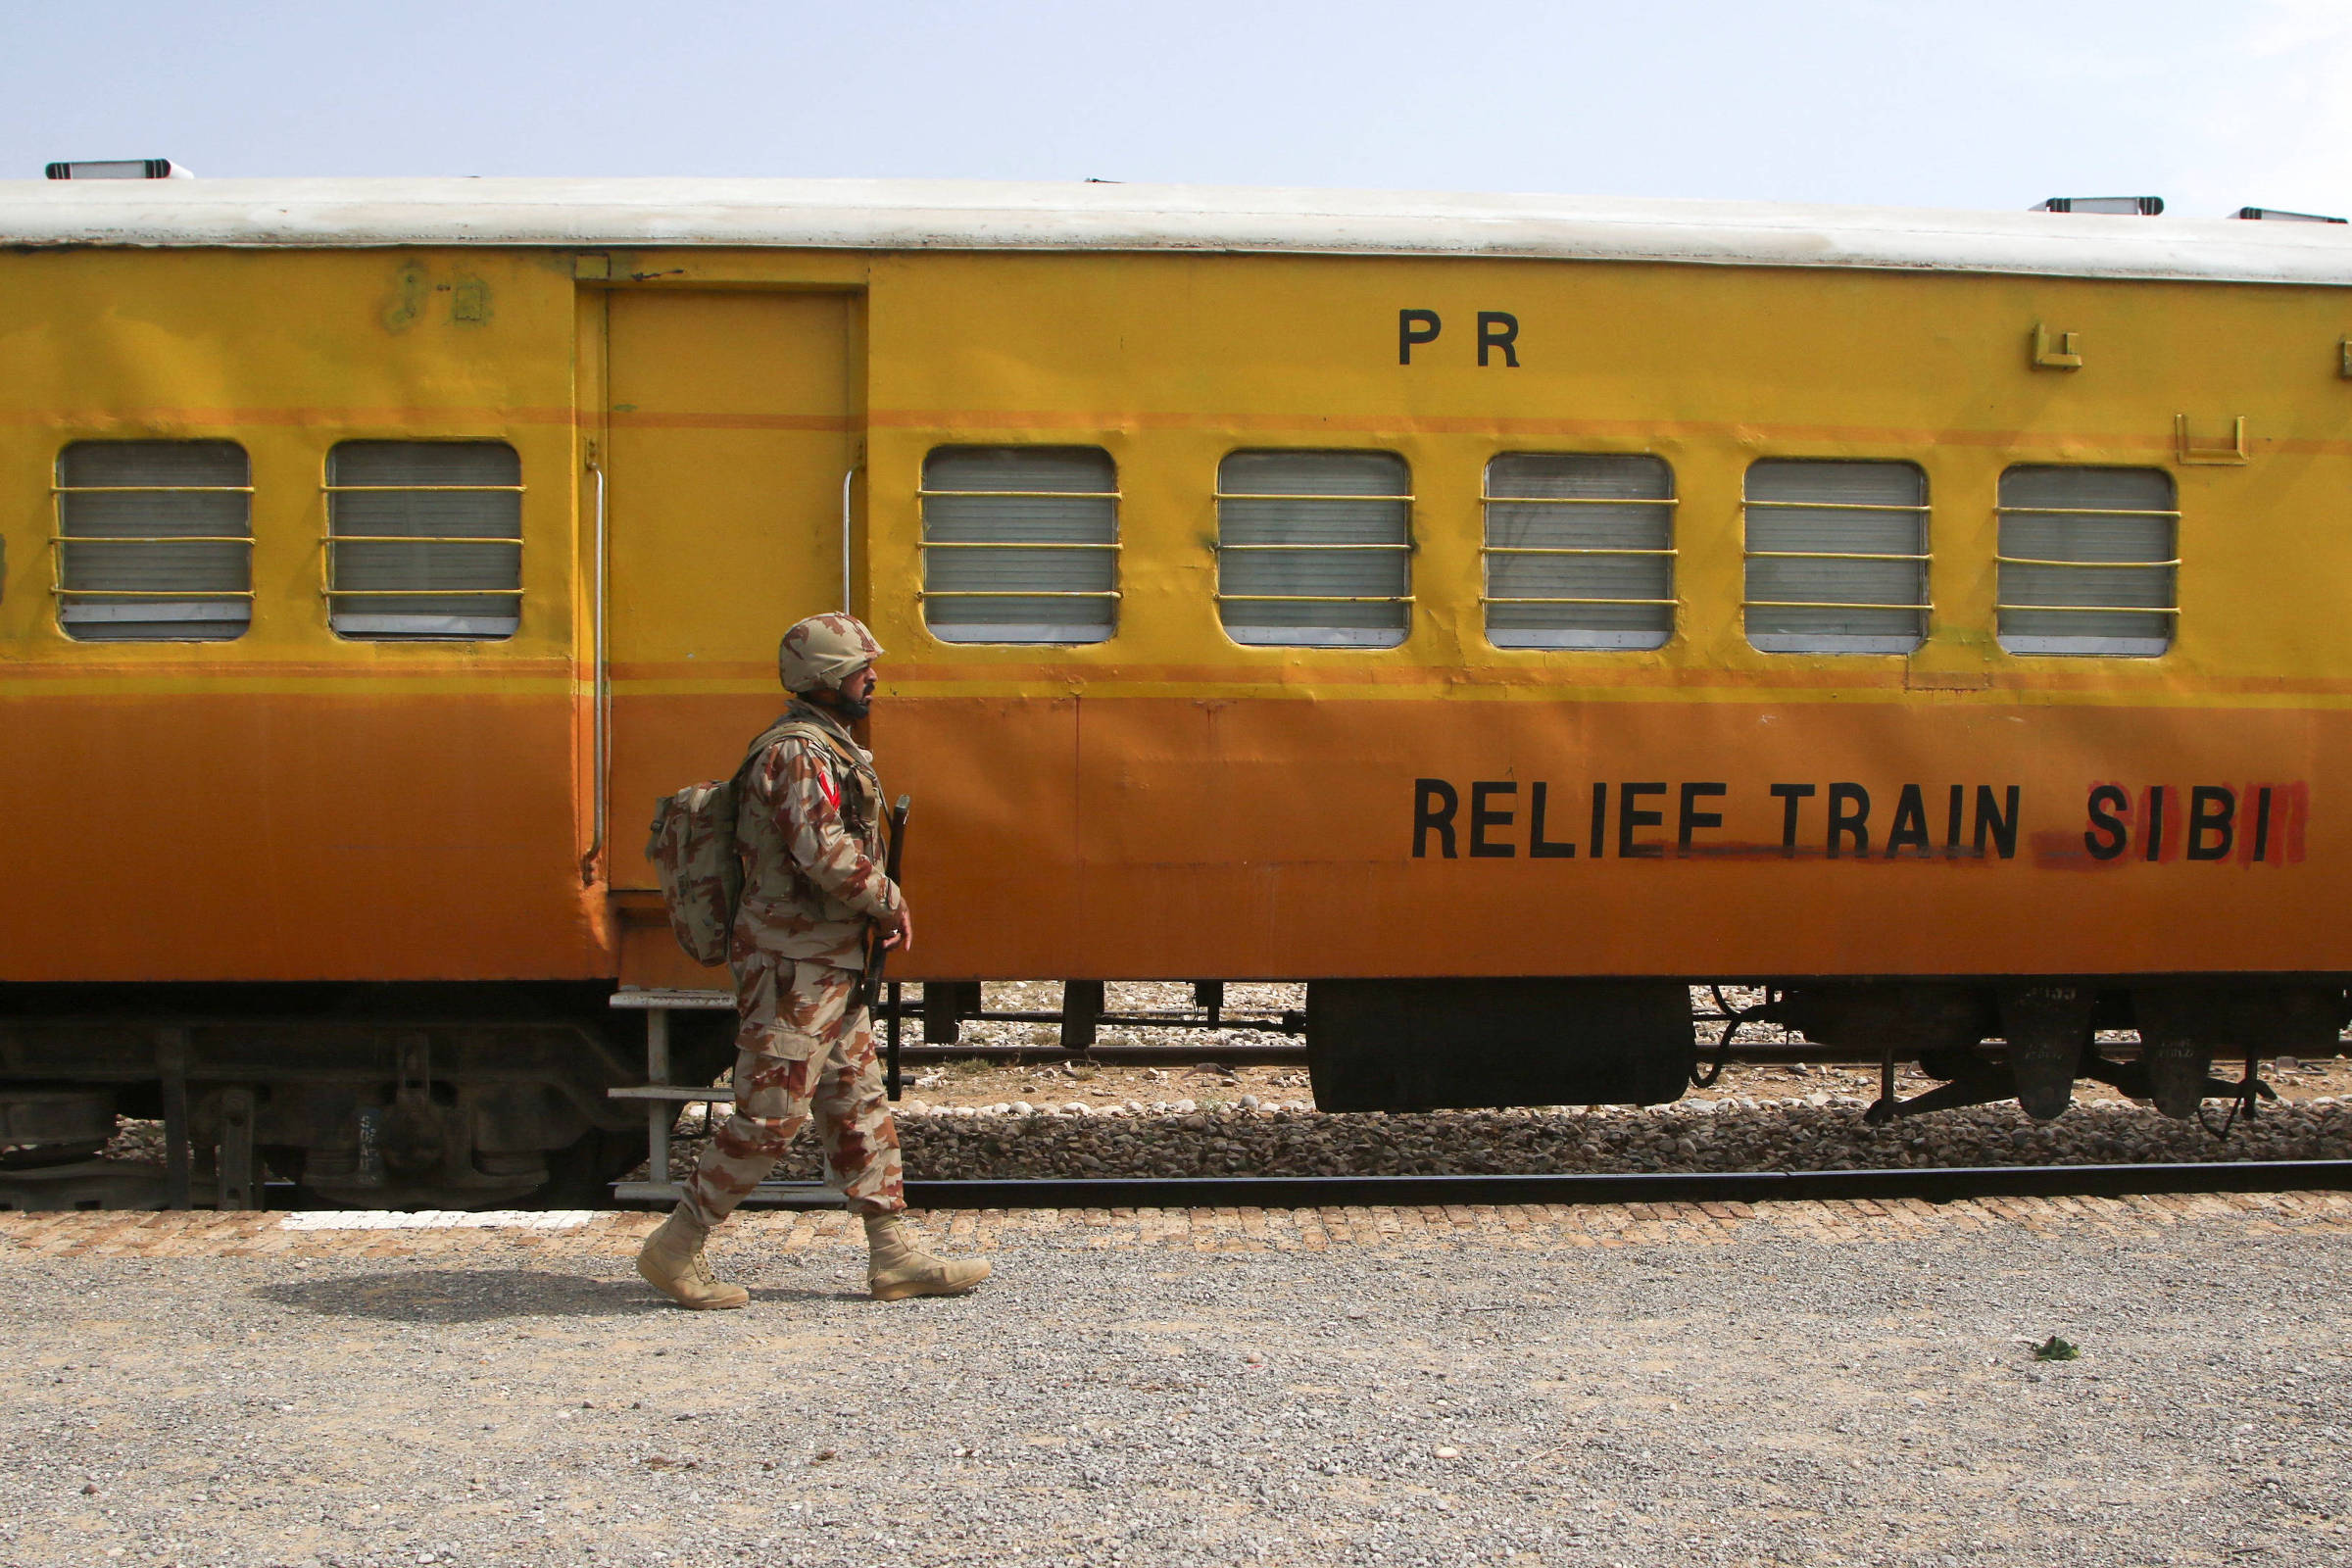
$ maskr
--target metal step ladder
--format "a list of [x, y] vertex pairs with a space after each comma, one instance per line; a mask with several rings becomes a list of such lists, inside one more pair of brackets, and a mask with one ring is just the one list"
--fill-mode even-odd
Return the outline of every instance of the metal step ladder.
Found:
[[[689, 1086], [671, 1083], [669, 1017], [677, 1011], [735, 1011], [733, 994], [715, 990], [622, 988], [609, 1000], [613, 1008], [644, 1011], [646, 1022], [646, 1083], [608, 1089], [609, 1099], [645, 1102], [647, 1122], [647, 1179], [612, 1183], [613, 1197], [618, 1202], [674, 1202], [683, 1197], [685, 1184], [669, 1179], [671, 1136], [680, 1104], [698, 1102], [710, 1102], [713, 1107], [732, 1104], [727, 1089], [710, 1085]], [[842, 1191], [826, 1184], [763, 1181], [744, 1200], [744, 1203], [800, 1208], [837, 1207], [846, 1201]]]

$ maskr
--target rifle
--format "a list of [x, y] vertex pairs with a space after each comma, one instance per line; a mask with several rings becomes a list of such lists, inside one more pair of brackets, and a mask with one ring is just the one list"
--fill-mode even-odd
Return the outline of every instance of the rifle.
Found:
[[[863, 1003], [870, 1016], [880, 1003], [887, 953], [879, 927], [868, 929], [863, 985]], [[900, 1054], [902, 1025], [899, 987], [893, 982], [888, 1014], [886, 1055], [887, 1095], [891, 1101], [899, 1100], [901, 1091]], [[890, 813], [890, 834], [886, 854], [886, 874], [895, 886], [901, 883], [904, 843], [910, 808], [910, 796], [900, 796]]]

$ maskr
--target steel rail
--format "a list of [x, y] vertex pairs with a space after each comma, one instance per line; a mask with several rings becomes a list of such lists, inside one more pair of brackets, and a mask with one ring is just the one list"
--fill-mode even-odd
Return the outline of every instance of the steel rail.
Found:
[[[1304, 1044], [1231, 1045], [1210, 1041], [1197, 1044], [1098, 1044], [1082, 1049], [1053, 1044], [910, 1044], [902, 1046], [902, 1058], [909, 1064], [976, 1060], [997, 1063], [1084, 1063], [1096, 1065], [1195, 1066], [1207, 1063], [1246, 1066], [1303, 1066], [1309, 1061]], [[1727, 1057], [1713, 1045], [1701, 1042], [1702, 1056], [1749, 1066], [1834, 1066], [1876, 1070], [1884, 1054], [1850, 1046], [1825, 1046], [1803, 1041], [1736, 1043]], [[2110, 1061], [2137, 1060], [2141, 1048], [2126, 1043], [2101, 1046]], [[712, 1084], [674, 1096], [685, 1100], [726, 1099], [725, 1089]], [[1981, 1060], [2003, 1060], [2005, 1050], [1993, 1045], [1981, 1053]], [[637, 1093], [632, 1090], [612, 1090], [612, 1094], [628, 1099]], [[1229, 1026], [1271, 1033], [1261, 1026]], [[1782, 1090], [1762, 1098], [1779, 1098]]]
[[[1054, 1061], [1153, 1064], [1218, 1062], [1268, 1065], [1298, 1065], [1307, 1062], [1305, 1044], [1230, 1045], [1211, 1040], [1195, 1044], [1097, 1044], [1083, 1049], [1052, 1044], [911, 1044], [901, 1047], [906, 1061], [980, 1060], [1012, 1062]], [[1807, 1042], [1736, 1043], [1726, 1060], [1758, 1065], [1833, 1065], [1877, 1068], [1884, 1054], [1852, 1046], [1825, 1046]], [[1158, 1021], [1145, 1026], [1156, 1028], [1230, 1029], [1261, 1033], [1278, 1032], [1270, 1025], [1246, 1022], [1215, 1025], [1173, 1025]], [[2103, 1046], [2113, 1059], [2132, 1059], [2139, 1048], [2128, 1045]], [[1701, 1041], [1699, 1051], [1710, 1061], [1723, 1054], [1717, 1046]], [[1098, 1020], [1102, 1027], [1135, 1027], [1116, 1019]], [[1994, 1047], [1984, 1053], [1985, 1059], [1999, 1059], [2003, 1052]], [[1058, 1015], [1049, 1015], [1043, 1022], [1058, 1022]]]
[[[1774, 1171], [1147, 1178], [908, 1180], [905, 1190], [909, 1206], [917, 1209], [1216, 1208], [1565, 1203], [1739, 1202], [1841, 1200], [1951, 1201], [1997, 1197], [2095, 1197], [2352, 1189], [2352, 1159]], [[816, 1184], [762, 1183], [745, 1202], [800, 1210], [838, 1207], [842, 1195]], [[621, 1203], [671, 1202], [667, 1183], [615, 1183]]]

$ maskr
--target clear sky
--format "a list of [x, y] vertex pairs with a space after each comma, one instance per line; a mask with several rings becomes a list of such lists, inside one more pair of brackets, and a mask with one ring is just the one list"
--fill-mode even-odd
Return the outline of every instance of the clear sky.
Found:
[[2221, 216], [2248, 203], [2352, 215], [2352, 0], [1651, 0], [1647, 4], [1474, 0], [1191, 0], [1177, 5], [1070, 0], [708, 0], [690, 5], [610, 0], [0, 0], [0, 177], [35, 177], [50, 159], [167, 156], [210, 176], [376, 174], [874, 175], [1155, 181], [1732, 198], [2017, 209], [2052, 194], [2162, 194], [2176, 215]]

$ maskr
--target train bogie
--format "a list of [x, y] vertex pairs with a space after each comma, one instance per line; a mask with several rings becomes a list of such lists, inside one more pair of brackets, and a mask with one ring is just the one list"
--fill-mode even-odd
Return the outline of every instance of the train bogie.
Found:
[[[1863, 1060], [1877, 1055], [1888, 1064], [1913, 1062], [1945, 1085], [1905, 1103], [1885, 1100], [1872, 1112], [1881, 1118], [2014, 1098], [2036, 1120], [2062, 1115], [2082, 1081], [2101, 1082], [2178, 1118], [2192, 1116], [2207, 1098], [2240, 1099], [2262, 1093], [2256, 1066], [2267, 1057], [2335, 1054], [2352, 1004], [2341, 986], [2305, 982], [2135, 981], [2111, 976], [2012, 979], [1985, 985], [1799, 981], [1742, 1015], [1749, 1020], [1774, 1023]], [[2215, 1076], [2216, 1066], [2235, 1061], [2243, 1068], [2235, 1082]], [[2099, 1037], [2134, 1033], [2135, 1041], [2110, 1046]]]

